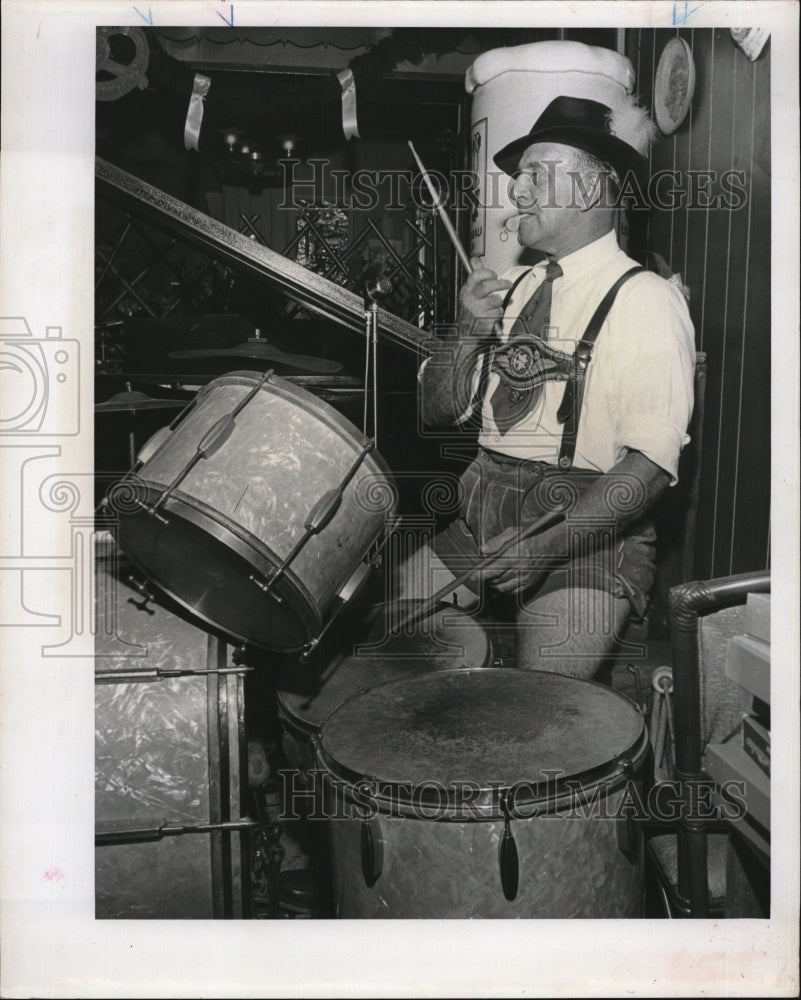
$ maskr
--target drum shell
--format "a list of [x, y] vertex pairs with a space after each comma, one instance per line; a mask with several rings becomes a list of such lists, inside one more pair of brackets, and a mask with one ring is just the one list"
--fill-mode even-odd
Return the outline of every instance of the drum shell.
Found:
[[[336, 915], [346, 918], [565, 917], [634, 917], [643, 915], [643, 839], [630, 817], [632, 804], [642, 800], [641, 772], [649, 751], [642, 715], [626, 698], [601, 686], [558, 675], [503, 669], [490, 671], [454, 671], [384, 684], [350, 700], [328, 716], [320, 734], [317, 757], [331, 842]], [[504, 827], [502, 796], [506, 790], [536, 778], [537, 788], [516, 799], [510, 825], [521, 864], [517, 897], [507, 900], [502, 887], [499, 853]], [[372, 881], [365, 871], [362, 840], [367, 826], [372, 842], [380, 845], [379, 875]], [[478, 796], [461, 800], [449, 790], [445, 798], [417, 798], [417, 791], [436, 786], [443, 791], [471, 781]], [[605, 719], [610, 732], [598, 733]]]
[[[481, 624], [465, 612], [444, 604], [426, 619], [397, 634], [386, 634], [384, 613], [369, 628], [365, 639], [348, 650], [300, 667], [294, 659], [290, 659], [279, 673], [276, 698], [279, 716], [285, 731], [283, 742], [285, 755], [292, 766], [306, 768], [313, 766], [311, 742], [328, 714], [359, 691], [388, 681], [437, 670], [487, 668], [493, 665], [493, 650], [489, 636]], [[399, 618], [411, 610], [413, 602], [401, 602]]]
[[[99, 563], [97, 578], [95, 689], [95, 833], [119, 842], [133, 830], [155, 830], [165, 823], [189, 827], [240, 819], [247, 769], [242, 671], [221, 674], [213, 670], [224, 645], [164, 605], [145, 601], [140, 594]], [[179, 919], [250, 916], [247, 833], [211, 831], [130, 842], [99, 843], [95, 851], [95, 902], [97, 918]], [[212, 669], [207, 675], [145, 676], [157, 670], [183, 671]]]
[[[267, 381], [237, 415], [233, 431], [221, 447], [196, 463], [165, 502], [161, 512], [171, 524], [165, 524], [141, 510], [120, 514], [119, 542], [132, 559], [157, 585], [205, 620], [241, 640], [276, 649], [297, 649], [319, 632], [333, 601], [372, 545], [384, 533], [394, 497], [390, 474], [377, 453], [367, 454], [343, 493], [340, 505], [330, 521], [299, 550], [271, 597], [250, 576], [263, 583], [289, 555], [304, 532], [304, 524], [315, 503], [328, 491], [339, 487], [357, 460], [366, 438], [329, 406], [293, 384], [274, 377]], [[138, 488], [146, 490], [149, 504], [155, 502], [194, 453], [206, 434], [250, 392], [258, 380], [257, 374], [242, 371], [209, 382], [164, 442], [137, 470]], [[200, 528], [183, 534], [188, 523]]]
[[483, 265], [501, 273], [520, 263], [524, 248], [519, 245], [516, 233], [507, 231], [503, 223], [516, 212], [507, 190], [508, 179], [494, 164], [493, 157], [504, 145], [528, 133], [550, 102], [560, 95], [587, 98], [610, 105], [632, 91], [634, 80], [633, 68], [626, 57], [611, 50], [572, 41], [545, 41], [483, 52], [466, 73], [466, 89], [473, 95], [471, 116], [472, 126], [473, 170], [477, 177], [479, 206], [471, 221], [471, 257], [481, 257]]
[[[504, 821], [423, 820], [410, 817], [378, 816], [376, 828], [382, 840], [383, 871], [374, 885], [368, 886], [363, 875], [361, 850], [362, 820], [338, 818], [329, 822], [336, 916], [343, 918], [634, 918], [643, 916], [644, 866], [643, 845], [639, 837], [632, 852], [624, 853], [620, 848], [621, 826], [626, 821], [616, 818], [565, 818], [557, 812], [533, 818], [512, 819], [511, 827], [519, 857], [520, 885], [515, 900], [505, 899], [499, 873], [499, 845], [504, 832]], [[623, 788], [605, 795], [605, 808], [612, 817], [624, 798]], [[327, 809], [335, 811], [333, 800], [327, 797]]]

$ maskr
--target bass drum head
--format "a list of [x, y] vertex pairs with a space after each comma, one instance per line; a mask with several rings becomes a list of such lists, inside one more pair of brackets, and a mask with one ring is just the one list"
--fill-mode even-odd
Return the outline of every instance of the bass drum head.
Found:
[[[321, 629], [321, 620], [314, 601], [291, 570], [285, 573], [270, 593], [265, 593], [251, 577], [266, 578], [278, 565], [217, 519], [213, 513], [197, 510], [197, 501], [188, 503], [178, 495], [172, 495], [159, 512], [167, 524], [143, 511], [120, 518], [117, 539], [132, 563], [156, 585], [207, 624], [220, 629], [238, 640], [266, 648], [289, 651], [299, 649]], [[160, 490], [148, 490], [147, 504], [153, 504], [158, 499]]]
[[506, 669], [487, 670], [454, 670], [393, 681], [351, 698], [331, 714], [322, 726], [319, 752], [322, 762], [334, 776], [351, 783], [369, 779], [386, 788], [396, 801], [433, 783], [449, 795], [467, 782], [483, 790], [524, 786], [537, 798], [536, 786], [553, 793], [555, 779], [579, 778], [592, 783], [619, 773], [618, 760], [643, 755], [646, 747], [642, 717], [627, 698], [601, 685], [552, 673]]
[[[411, 630], [391, 631], [386, 628], [387, 615], [383, 607], [376, 610], [366, 638], [351, 648], [323, 662], [301, 666], [293, 661], [284, 666], [279, 676], [277, 697], [280, 712], [287, 723], [300, 734], [313, 735], [331, 711], [364, 688], [371, 688], [389, 681], [435, 671], [489, 667], [493, 663], [490, 639], [481, 624], [465, 612], [450, 606], [441, 606], [428, 618], [411, 626]], [[412, 602], [402, 602], [397, 610], [397, 622], [401, 621], [414, 606]]]

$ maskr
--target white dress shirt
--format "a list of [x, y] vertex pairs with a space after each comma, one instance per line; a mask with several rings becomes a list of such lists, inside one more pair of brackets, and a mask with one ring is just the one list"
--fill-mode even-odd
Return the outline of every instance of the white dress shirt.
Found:
[[[575, 467], [607, 472], [631, 450], [639, 450], [676, 480], [680, 450], [690, 440], [686, 432], [692, 412], [695, 356], [694, 332], [685, 300], [678, 288], [654, 273], [644, 271], [623, 284], [596, 341], [587, 371], [574, 462]], [[601, 238], [558, 260], [564, 274], [554, 281], [547, 343], [571, 355], [602, 298], [621, 275], [637, 264], [618, 247], [614, 229]], [[491, 400], [500, 376], [492, 371], [482, 403], [480, 445], [489, 450], [556, 465], [564, 427], [555, 418], [565, 390], [565, 381], [546, 381], [536, 407], [504, 436], [493, 423]], [[505, 311], [500, 338], [505, 342], [520, 312], [545, 276], [545, 261], [520, 281]], [[502, 276], [514, 281], [526, 268], [515, 268]], [[474, 386], [477, 390], [482, 358], [475, 370]]]

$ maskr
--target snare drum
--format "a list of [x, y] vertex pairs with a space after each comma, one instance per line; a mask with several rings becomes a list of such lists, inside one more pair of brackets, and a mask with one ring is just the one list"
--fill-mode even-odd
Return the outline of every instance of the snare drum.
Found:
[[644, 886], [642, 841], [633, 817], [648, 747], [643, 717], [627, 698], [603, 686], [552, 673], [500, 669], [448, 671], [388, 682], [349, 699], [325, 720], [318, 740], [317, 759], [324, 772], [324, 802], [329, 819], [336, 914], [342, 918], [574, 917], [589, 918], [642, 916]]
[[346, 601], [367, 573], [366, 555], [383, 534], [393, 513], [394, 490], [387, 467], [368, 439], [330, 406], [301, 388], [268, 373], [236, 372], [210, 382], [171, 427], [159, 432], [143, 449], [128, 485], [135, 498], [119, 514], [118, 541], [135, 565], [166, 592], [206, 622], [243, 641], [276, 650], [297, 650], [317, 638], [337, 601]]
[[[365, 639], [347, 652], [343, 651], [328, 661], [301, 667], [293, 660], [284, 665], [279, 675], [277, 687], [277, 707], [284, 728], [283, 747], [288, 761], [292, 766], [308, 768], [313, 762], [310, 742], [326, 717], [333, 709], [365, 687], [426, 672], [456, 668], [483, 668], [492, 666], [493, 653], [489, 636], [480, 623], [459, 608], [443, 605], [427, 618], [414, 624], [412, 632], [389, 632], [386, 628], [386, 615], [383, 608], [379, 611]], [[405, 616], [412, 602], [402, 602], [400, 614]]]

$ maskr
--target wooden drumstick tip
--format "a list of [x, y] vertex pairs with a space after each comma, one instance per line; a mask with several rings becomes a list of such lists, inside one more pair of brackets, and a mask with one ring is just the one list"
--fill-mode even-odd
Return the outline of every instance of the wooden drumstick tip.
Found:
[[433, 206], [437, 212], [459, 258], [468, 274], [472, 273], [473, 268], [470, 260], [441, 201], [440, 195], [434, 186], [430, 176], [419, 157], [411, 140], [407, 140], [408, 145], [432, 197], [434, 204]]

